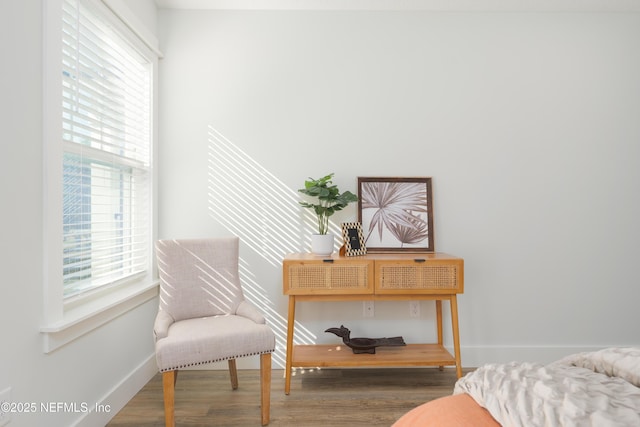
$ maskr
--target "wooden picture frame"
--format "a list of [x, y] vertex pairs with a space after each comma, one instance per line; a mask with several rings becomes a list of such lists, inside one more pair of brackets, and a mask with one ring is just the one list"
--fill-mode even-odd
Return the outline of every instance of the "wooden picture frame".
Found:
[[342, 224], [342, 233], [345, 249], [344, 254], [347, 256], [359, 256], [367, 254], [367, 249], [364, 240], [362, 229], [360, 222], [349, 222]]
[[388, 177], [358, 177], [358, 220], [362, 225], [365, 243], [369, 252], [435, 252], [433, 225], [433, 210], [431, 177], [392, 178]]

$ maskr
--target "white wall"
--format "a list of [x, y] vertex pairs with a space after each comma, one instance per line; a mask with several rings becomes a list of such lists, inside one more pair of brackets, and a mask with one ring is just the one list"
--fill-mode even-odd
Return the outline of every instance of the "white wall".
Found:
[[[280, 256], [289, 251], [306, 250], [307, 234], [312, 233], [294, 199], [305, 178], [334, 172], [340, 188], [355, 191], [357, 176], [433, 176], [436, 250], [465, 257], [466, 292], [459, 298], [463, 365], [518, 359], [548, 361], [575, 351], [613, 345], [638, 345], [640, 285], [635, 269], [640, 253], [640, 190], [640, 15], [636, 13], [483, 13], [408, 11], [213, 11], [160, 10], [158, 28], [165, 56], [160, 65], [160, 238], [239, 234], [243, 241], [242, 256], [258, 302], [276, 328], [282, 345], [286, 299], [282, 294]], [[334, 342], [323, 329], [343, 323], [360, 336], [403, 334], [409, 343], [434, 338], [432, 303], [422, 302], [422, 323], [410, 318], [407, 302], [380, 303], [373, 320], [363, 319], [361, 303], [300, 304], [299, 321], [309, 334], [300, 341]], [[353, 205], [336, 222], [357, 219]], [[243, 180], [243, 174], [251, 174], [252, 189]], [[222, 172], [230, 164], [236, 172]]]
[[[49, 354], [43, 353], [43, 338], [39, 330], [43, 325], [43, 189], [42, 106], [43, 2], [39, 0], [0, 1], [0, 49], [2, 62], [0, 84], [2, 100], [0, 159], [0, 195], [2, 202], [0, 217], [2, 224], [0, 258], [2, 277], [0, 287], [0, 392], [10, 386], [12, 402], [37, 403], [37, 413], [13, 414], [9, 426], [23, 427], [38, 426], [103, 425], [149, 378], [149, 367], [154, 365], [151, 330], [158, 300], [152, 300]], [[46, 414], [40, 410], [40, 403], [77, 403], [80, 412], [66, 411]], [[92, 408], [97, 403], [111, 406], [111, 412], [96, 414]], [[90, 406], [92, 413], [82, 413], [82, 402]]]

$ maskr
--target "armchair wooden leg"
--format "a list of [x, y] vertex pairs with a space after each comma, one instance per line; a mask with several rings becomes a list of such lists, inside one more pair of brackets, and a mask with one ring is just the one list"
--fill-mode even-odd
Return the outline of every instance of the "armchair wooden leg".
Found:
[[238, 380], [236, 364], [236, 360], [234, 359], [229, 359], [228, 361], [228, 365], [229, 369], [232, 388], [235, 391], [238, 387]]
[[164, 399], [165, 419], [165, 423], [166, 427], [175, 427], [175, 415], [174, 408], [175, 390], [175, 386], [178, 370], [163, 372], [163, 391]]
[[261, 411], [262, 425], [265, 426], [269, 424], [270, 418], [270, 402], [271, 380], [271, 353], [265, 353], [260, 356], [261, 385]]

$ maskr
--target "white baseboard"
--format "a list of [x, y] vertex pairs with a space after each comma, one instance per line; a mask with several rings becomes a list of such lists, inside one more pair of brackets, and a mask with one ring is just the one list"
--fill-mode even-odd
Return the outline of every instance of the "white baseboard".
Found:
[[158, 371], [155, 354], [152, 354], [142, 363], [134, 369], [131, 372], [127, 377], [113, 387], [95, 406], [85, 413], [72, 425], [76, 427], [87, 427], [104, 426], [113, 418]]
[[[590, 346], [579, 347], [549, 346], [462, 346], [461, 351], [462, 367], [477, 367], [489, 363], [508, 363], [514, 361], [525, 362], [550, 363], [572, 354], [599, 350], [607, 346], [602, 346], [598, 347]], [[448, 348], [449, 352], [453, 352], [453, 348]]]

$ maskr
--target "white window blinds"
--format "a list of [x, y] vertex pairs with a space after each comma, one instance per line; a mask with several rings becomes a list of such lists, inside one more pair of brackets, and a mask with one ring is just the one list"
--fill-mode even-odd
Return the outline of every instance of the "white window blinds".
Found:
[[65, 0], [63, 4], [62, 76], [63, 84], [62, 104], [63, 150], [63, 265], [64, 297], [70, 296], [129, 278], [149, 268], [149, 242], [151, 230], [148, 219], [150, 214], [151, 128], [151, 66], [102, 15], [91, 1], [77, 0]]

